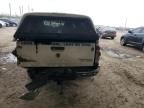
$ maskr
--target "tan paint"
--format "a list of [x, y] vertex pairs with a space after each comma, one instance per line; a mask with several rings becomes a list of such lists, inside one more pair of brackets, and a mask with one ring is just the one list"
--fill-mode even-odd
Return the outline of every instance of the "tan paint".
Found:
[[[38, 44], [37, 49], [37, 54], [36, 51], [36, 46], [35, 44], [31, 42], [31, 45], [30, 43], [26, 44], [26, 43], [17, 42], [17, 46], [16, 51], [17, 50], [18, 57], [19, 56], [28, 60], [33, 60], [30, 62], [25, 62], [19, 61], [20, 64], [19, 65], [23, 67], [69, 67], [88, 66], [93, 66], [95, 53], [95, 44], [93, 43], [84, 43], [86, 44], [80, 43], [80, 45], [76, 45], [76, 43], [65, 43], [59, 42], [50, 45]], [[62, 50], [56, 50], [52, 51], [51, 48], [52, 47], [63, 47], [66, 49]], [[19, 48], [18, 46], [20, 46], [23, 48]], [[94, 48], [93, 52], [92, 49], [92, 48]], [[59, 57], [56, 56], [58, 55]]]

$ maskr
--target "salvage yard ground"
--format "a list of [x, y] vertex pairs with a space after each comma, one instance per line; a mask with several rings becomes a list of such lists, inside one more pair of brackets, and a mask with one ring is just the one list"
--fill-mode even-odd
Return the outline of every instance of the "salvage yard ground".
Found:
[[126, 47], [120, 46], [119, 42], [120, 36], [124, 33], [118, 32], [115, 40], [104, 39], [100, 39], [101, 52], [102, 54], [100, 62], [101, 68], [100, 72], [94, 77], [82, 79], [78, 79], [74, 81], [65, 81], [63, 87], [64, 94], [60, 95], [60, 87], [56, 83], [51, 81], [47, 85], [42, 88], [40, 93], [36, 99], [31, 101], [25, 101], [18, 98], [24, 93], [28, 91], [26, 89], [24, 86], [30, 81], [28, 77], [25, 69], [17, 67], [15, 58], [10, 54], [16, 44], [12, 42], [14, 31], [15, 33], [16, 28], [2, 28], [0, 31], [0, 108], [144, 108], [144, 54], [138, 49], [130, 47]]

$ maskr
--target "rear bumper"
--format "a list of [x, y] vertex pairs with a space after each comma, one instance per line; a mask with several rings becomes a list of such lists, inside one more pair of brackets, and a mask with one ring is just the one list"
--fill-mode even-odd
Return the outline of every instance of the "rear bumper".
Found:
[[28, 68], [28, 72], [32, 71], [40, 76], [45, 77], [52, 80], [55, 79], [73, 79], [81, 77], [87, 77], [94, 76], [99, 72], [100, 68], [99, 66], [95, 68], [86, 68], [88, 67], [80, 68]]

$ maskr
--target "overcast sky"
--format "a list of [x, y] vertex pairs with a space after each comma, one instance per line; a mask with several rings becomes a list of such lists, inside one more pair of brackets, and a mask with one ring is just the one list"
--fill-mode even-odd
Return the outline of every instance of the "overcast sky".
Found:
[[19, 16], [20, 12], [19, 7], [22, 7], [23, 5], [23, 12], [25, 13], [32, 10], [32, 8], [34, 12], [58, 12], [71, 13], [82, 14], [90, 16], [95, 24], [96, 25], [100, 25], [119, 26], [123, 26], [124, 28], [125, 24], [125, 23], [127, 19], [127, 26], [129, 27], [133, 27], [144, 26], [144, 16], [143, 12], [144, 8], [144, 0], [1, 0], [0, 3], [0, 14], [9, 14], [9, 3], [11, 3], [12, 13], [13, 15], [18, 14]]

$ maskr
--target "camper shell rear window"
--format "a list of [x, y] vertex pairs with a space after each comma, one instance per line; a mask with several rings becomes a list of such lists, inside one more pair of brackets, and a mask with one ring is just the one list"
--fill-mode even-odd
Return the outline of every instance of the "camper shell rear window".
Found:
[[92, 25], [90, 20], [85, 18], [70, 18], [54, 17], [37, 16], [36, 17], [34, 16], [29, 16], [25, 18], [19, 28], [18, 32], [21, 33], [53, 33], [66, 34], [64, 33], [71, 34], [90, 34], [95, 33], [95, 32]]

